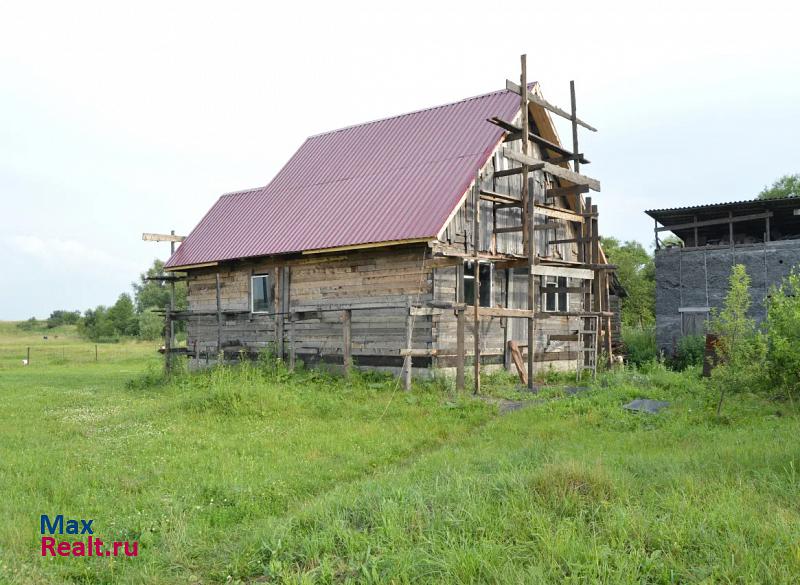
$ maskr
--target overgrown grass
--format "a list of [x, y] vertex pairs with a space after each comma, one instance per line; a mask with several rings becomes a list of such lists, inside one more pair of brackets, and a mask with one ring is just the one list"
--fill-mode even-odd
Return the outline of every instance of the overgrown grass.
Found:
[[[439, 377], [404, 393], [392, 378], [356, 373], [348, 380], [317, 371], [291, 373], [270, 361], [162, 380], [158, 355], [143, 348], [137, 358], [90, 365], [7, 366], [0, 373], [0, 583], [221, 583], [226, 582], [353, 583], [532, 583], [679, 583], [692, 582], [795, 583], [800, 572], [800, 475], [799, 416], [792, 406], [745, 394], [732, 399], [721, 419], [713, 415], [714, 399], [693, 367], [679, 374], [656, 364], [602, 373], [587, 393], [569, 397], [559, 390], [569, 380], [550, 373], [547, 401], [519, 390], [511, 377], [501, 373], [485, 377], [484, 388], [491, 395], [537, 401], [527, 408], [502, 416], [488, 403], [455, 393], [449, 380]], [[139, 558], [43, 559], [39, 554], [39, 515], [45, 513], [92, 519], [99, 538], [140, 541]], [[630, 400], [644, 397], [671, 401], [671, 407], [657, 415], [632, 414], [620, 407]]]

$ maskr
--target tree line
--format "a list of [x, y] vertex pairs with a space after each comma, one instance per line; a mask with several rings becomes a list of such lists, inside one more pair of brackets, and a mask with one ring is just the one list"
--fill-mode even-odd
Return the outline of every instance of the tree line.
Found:
[[[112, 306], [100, 305], [83, 311], [54, 310], [46, 320], [41, 321], [33, 317], [19, 324], [20, 328], [29, 330], [46, 328], [50, 329], [65, 325], [75, 325], [80, 335], [94, 342], [112, 342], [124, 337], [136, 337], [141, 339], [152, 340], [162, 337], [164, 332], [164, 318], [161, 313], [170, 303], [170, 283], [157, 279], [166, 275], [163, 261], [155, 260], [150, 268], [140, 275], [138, 280], [132, 283], [133, 295], [122, 292]], [[175, 305], [177, 309], [185, 309], [187, 305], [187, 287], [185, 282], [180, 281], [175, 283]]]

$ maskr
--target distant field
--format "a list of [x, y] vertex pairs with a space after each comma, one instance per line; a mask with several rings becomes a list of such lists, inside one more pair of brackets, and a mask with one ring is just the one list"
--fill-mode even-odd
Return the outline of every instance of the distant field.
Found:
[[[557, 385], [543, 393], [549, 400], [502, 416], [493, 404], [453, 394], [444, 381], [418, 384], [408, 396], [390, 379], [356, 374], [348, 381], [318, 372], [289, 373], [271, 363], [159, 381], [160, 359], [153, 344], [130, 343], [99, 347], [100, 359], [94, 363], [94, 345], [81, 341], [68, 329], [45, 341], [4, 322], [0, 330], [0, 583], [223, 583], [227, 582], [362, 583], [796, 583], [800, 574], [800, 419], [795, 408], [746, 396], [731, 398], [725, 418], [712, 418], [711, 397], [693, 374], [678, 374], [655, 368], [602, 375], [590, 392], [567, 398]], [[41, 558], [39, 520], [41, 513], [93, 520], [96, 537], [140, 542], [137, 558]], [[670, 410], [655, 416], [630, 415], [619, 405], [642, 396], [673, 401]], [[524, 401], [534, 397], [514, 391], [507, 376], [492, 376], [486, 383], [487, 392]], [[65, 353], [22, 366], [20, 348], [50, 349], [60, 343]], [[81, 361], [66, 357], [88, 353], [92, 359]]]

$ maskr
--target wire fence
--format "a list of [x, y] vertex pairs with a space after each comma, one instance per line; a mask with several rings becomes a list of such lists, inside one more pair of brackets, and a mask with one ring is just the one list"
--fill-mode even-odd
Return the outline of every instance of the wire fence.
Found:
[[33, 367], [43, 365], [51, 366], [56, 365], [106, 363], [136, 359], [155, 355], [160, 345], [138, 344], [74, 344], [70, 345], [32, 345], [12, 347], [7, 346], [0, 349], [0, 363], [7, 367], [12, 366], [24, 366]]

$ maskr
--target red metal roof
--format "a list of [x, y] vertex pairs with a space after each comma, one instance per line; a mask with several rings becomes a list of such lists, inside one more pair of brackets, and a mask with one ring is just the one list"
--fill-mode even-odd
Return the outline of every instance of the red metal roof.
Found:
[[436, 237], [466, 190], [501, 139], [502, 130], [485, 120], [493, 116], [511, 120], [519, 108], [519, 96], [504, 90], [450, 104], [309, 137], [270, 183], [265, 187], [223, 195], [190, 234], [167, 263], [168, 268], [241, 258], [372, 243], [389, 242]]

